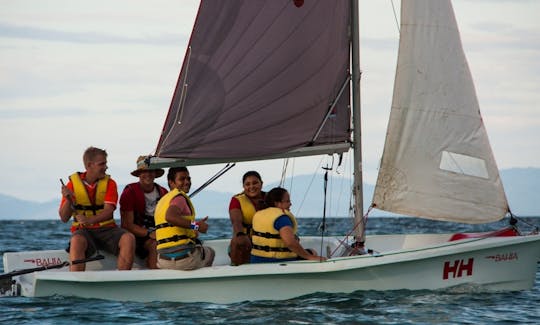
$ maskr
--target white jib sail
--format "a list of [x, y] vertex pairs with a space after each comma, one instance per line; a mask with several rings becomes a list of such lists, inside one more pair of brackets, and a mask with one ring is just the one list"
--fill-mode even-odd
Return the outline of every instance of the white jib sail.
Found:
[[508, 204], [482, 119], [471, 75], [462, 47], [458, 29], [450, 1], [408, 0], [402, 2], [399, 52], [391, 113], [384, 150], [373, 200], [376, 208], [396, 213], [438, 220], [472, 223], [481, 223], [499, 220], [508, 212]]

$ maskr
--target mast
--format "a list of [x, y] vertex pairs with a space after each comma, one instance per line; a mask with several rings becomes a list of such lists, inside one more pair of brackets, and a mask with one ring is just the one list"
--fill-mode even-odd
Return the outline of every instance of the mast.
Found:
[[352, 110], [353, 140], [354, 181], [353, 185], [354, 201], [354, 217], [355, 225], [359, 225], [355, 229], [355, 237], [357, 243], [363, 244], [364, 240], [363, 197], [362, 155], [361, 144], [361, 121], [360, 98], [360, 64], [359, 41], [359, 9], [358, 0], [351, 0], [351, 36], [352, 40], [351, 44], [352, 68]]

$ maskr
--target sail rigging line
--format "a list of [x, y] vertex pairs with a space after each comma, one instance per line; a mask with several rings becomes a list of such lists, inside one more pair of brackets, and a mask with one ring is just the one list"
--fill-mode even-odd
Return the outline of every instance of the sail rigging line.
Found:
[[352, 219], [354, 219], [355, 218], [354, 213], [355, 200], [354, 193], [354, 175], [352, 175], [354, 172], [354, 160], [353, 155], [348, 155], [348, 159], [350, 168], [353, 170], [349, 171], [353, 177], [352, 177], [350, 185], [350, 193], [348, 198], [349, 200], [348, 210], [348, 214], [347, 216]]
[[[326, 217], [327, 211], [328, 189], [328, 172], [334, 170], [334, 155], [331, 155], [332, 161], [330, 166], [329, 168], [327, 163], [326, 167], [320, 167], [325, 171], [323, 179], [324, 180], [323, 185], [323, 214], [321, 222], [318, 228], [321, 232], [321, 239], [320, 244], [321, 242], [320, 251], [322, 255], [323, 250], [324, 236], [326, 229]], [[340, 158], [339, 163], [339, 165], [335, 167], [337, 168], [341, 164], [341, 160]]]
[[396, 24], [397, 29], [398, 31], [398, 35], [400, 32], [400, 26], [396, 11], [395, 4], [394, 6], [394, 1], [392, 0], [390, 0], [392, 7], [393, 12]]
[[[185, 101], [187, 96], [187, 80], [191, 58], [191, 46], [188, 46], [186, 55], [185, 66], [185, 74], [182, 83], [182, 88], [180, 96], [178, 110], [176, 110], [176, 114], [173, 122], [171, 127], [168, 132], [163, 139], [164, 140], [159, 142], [160, 145], [166, 142], [173, 130], [174, 130], [175, 126], [181, 124], [181, 120], [183, 115]], [[156, 156], [159, 156], [160, 147], [156, 152]]]
[[296, 211], [298, 215], [307, 197], [307, 194], [310, 190], [312, 186], [316, 176], [317, 176], [317, 172], [321, 165], [324, 158], [325, 157], [321, 157], [321, 158], [318, 165], [317, 166], [309, 184], [307, 188], [304, 193], [304, 195], [299, 206], [297, 210]]
[[311, 145], [316, 141], [320, 133], [324, 127], [327, 121], [333, 113], [334, 109], [346, 88], [349, 86], [349, 83], [351, 79], [351, 75], [347, 73], [347, 76], [340, 89], [338, 93], [330, 105], [319, 127], [315, 133], [311, 140]]
[[[435, 248], [433, 247], [422, 247], [420, 248], [415, 248], [405, 249], [398, 251], [394, 251], [381, 253], [377, 251], [371, 250], [373, 249], [368, 249], [366, 253], [371, 255], [371, 257], [379, 257], [386, 256], [403, 255], [401, 254], [420, 252], [432, 250]], [[444, 247], [449, 247], [458, 246], [474, 242], [482, 241], [493, 237], [488, 236], [486, 237], [480, 237], [467, 239], [466, 241], [457, 240], [444, 243]]]
[[194, 196], [205, 188], [217, 179], [227, 172], [237, 164], [235, 163], [228, 163], [228, 164], [223, 167], [223, 168], [210, 178], [198, 188], [189, 195], [190, 198], [194, 197]]
[[[339, 214], [341, 203], [340, 205], [343, 195], [344, 188], [351, 189], [351, 187], [348, 183], [346, 188], [344, 185], [347, 180], [348, 179], [344, 176], [347, 174], [342, 173], [338, 170], [342, 165], [343, 154], [339, 154], [339, 157], [338, 164], [335, 169], [335, 173], [340, 176], [339, 177], [339, 182], [338, 187], [339, 191], [337, 194], [337, 198], [336, 198], [332, 201], [335, 202], [336, 210], [335, 216], [339, 216]], [[352, 190], [347, 192], [352, 193]]]
[[292, 195], [293, 189], [294, 168], [295, 163], [295, 159], [293, 157], [292, 162], [292, 170], [290, 174], [290, 178], [289, 187], [285, 184], [290, 158], [284, 158], [283, 161], [282, 172], [280, 181], [279, 186], [280, 187], [287, 189], [287, 190], [291, 196]]
[[352, 245], [348, 245], [347, 240], [356, 230], [361, 224], [367, 225], [368, 216], [374, 206], [369, 206], [368, 210], [361, 220], [355, 222], [355, 223], [351, 230], [346, 234], [342, 240], [338, 238], [339, 245], [337, 245], [335, 249], [331, 252], [330, 257], [332, 257], [341, 246], [346, 247], [349, 256], [354, 255], [360, 255], [365, 254], [363, 243], [360, 247], [356, 240]]
[[290, 175], [289, 189], [289, 193], [292, 193], [293, 191], [293, 181], [295, 174], [295, 165], [296, 159], [293, 158], [292, 161], [292, 165]]
[[517, 216], [510, 212], [510, 222], [509, 220], [510, 225], [514, 226], [516, 229], [517, 231], [517, 226], [514, 225], [516, 225], [518, 221], [527, 225], [534, 229], [533, 230], [531, 234], [536, 234], [539, 232], [539, 228], [538, 226], [528, 222], [520, 217]]
[[319, 228], [321, 232], [320, 251], [319, 249], [321, 256], [323, 251], [324, 236], [326, 229], [326, 211], [327, 195], [328, 173], [328, 171], [332, 169], [333, 167], [333, 160], [332, 162], [332, 166], [330, 167], [322, 167], [325, 171], [324, 176], [323, 191], [324, 195], [323, 204], [323, 214], [321, 223], [319, 227]]
[[282, 187], [284, 187], [285, 186], [284, 181], [285, 183], [286, 173], [289, 161], [289, 158], [285, 158], [283, 161], [283, 163], [281, 175], [279, 186]]

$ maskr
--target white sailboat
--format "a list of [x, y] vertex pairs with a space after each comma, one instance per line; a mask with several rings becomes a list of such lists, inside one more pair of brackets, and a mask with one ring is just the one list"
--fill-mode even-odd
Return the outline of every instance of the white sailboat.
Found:
[[[371, 253], [349, 256], [351, 242], [343, 243], [343, 237], [302, 237], [304, 247], [321, 247], [328, 260], [323, 262], [304, 261], [231, 266], [227, 253], [228, 239], [209, 240], [204, 243], [217, 251], [214, 266], [193, 271], [147, 270], [139, 262], [132, 271], [116, 271], [114, 257], [88, 263], [86, 272], [68, 272], [62, 262], [69, 258], [64, 250], [4, 253], [4, 267], [7, 274], [0, 283], [0, 293], [29, 296], [63, 295], [114, 300], [204, 302], [228, 303], [249, 300], [288, 299], [316, 292], [347, 293], [360, 290], [445, 289], [496, 291], [530, 289], [534, 284], [540, 252], [540, 234], [520, 234], [513, 225], [498, 232], [475, 234], [409, 234], [364, 236], [363, 226], [358, 43], [358, 0], [314, 1], [264, 0], [202, 0], [200, 9], [156, 154], [148, 163], [157, 166], [188, 165], [337, 153], [354, 149], [355, 186], [356, 242], [364, 243]], [[450, 0], [404, 0], [402, 4], [399, 54], [391, 113], [382, 161], [373, 201], [374, 208], [422, 218], [469, 223], [485, 223], [504, 218], [510, 211], [481, 117], [471, 77], [463, 51]], [[42, 268], [33, 272], [23, 271], [36, 266]]]

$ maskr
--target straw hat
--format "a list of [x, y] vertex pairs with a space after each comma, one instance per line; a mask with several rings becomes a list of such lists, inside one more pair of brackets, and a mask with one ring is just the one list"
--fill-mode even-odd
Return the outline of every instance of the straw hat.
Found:
[[140, 174], [145, 171], [149, 171], [154, 170], [155, 172], [155, 178], [159, 178], [160, 177], [164, 174], [164, 170], [160, 168], [148, 168], [148, 166], [144, 163], [143, 163], [147, 156], [139, 156], [137, 160], [137, 169], [131, 172], [131, 176], [132, 175], [138, 178]]

